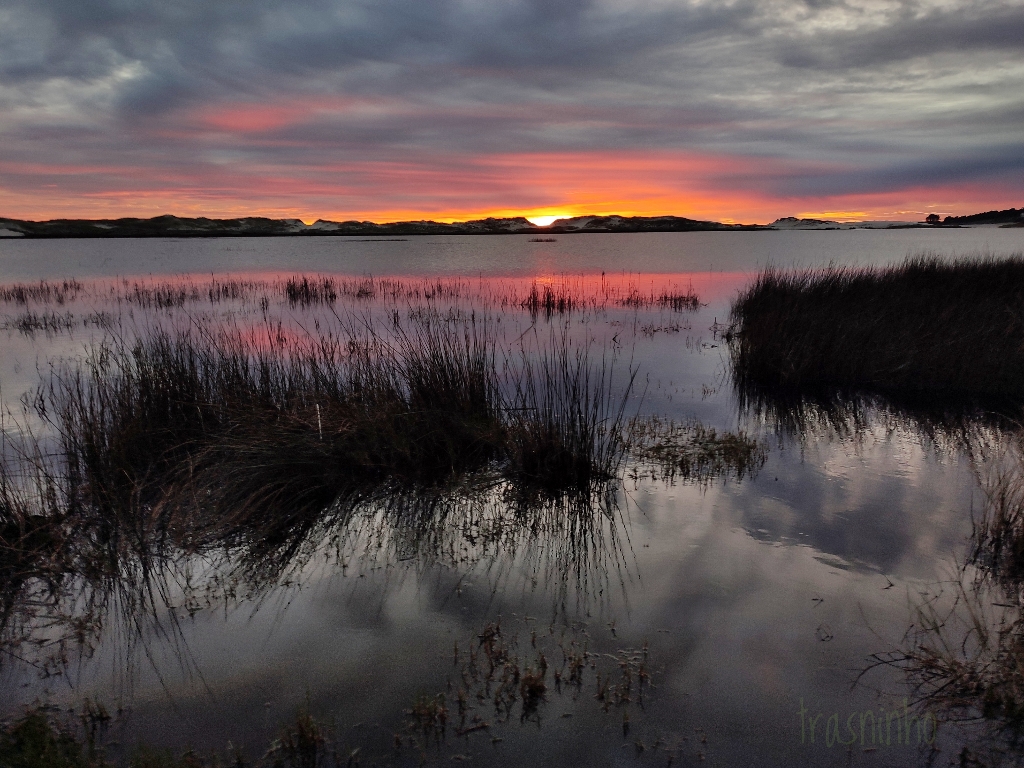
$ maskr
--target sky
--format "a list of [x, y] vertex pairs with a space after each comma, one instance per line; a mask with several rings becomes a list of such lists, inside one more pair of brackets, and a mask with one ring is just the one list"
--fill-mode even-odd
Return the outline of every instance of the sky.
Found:
[[929, 213], [960, 214], [1024, 205], [1024, 0], [0, 0], [0, 217], [35, 219], [175, 215], [242, 216], [378, 221], [585, 214], [674, 215], [731, 222], [766, 223], [783, 216], [918, 220]]

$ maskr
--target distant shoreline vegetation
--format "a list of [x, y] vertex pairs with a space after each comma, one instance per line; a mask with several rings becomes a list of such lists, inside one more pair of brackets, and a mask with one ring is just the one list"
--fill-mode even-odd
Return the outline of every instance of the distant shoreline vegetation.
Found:
[[546, 226], [538, 226], [524, 217], [491, 218], [462, 222], [411, 221], [382, 223], [367, 221], [347, 221], [339, 222], [319, 220], [309, 225], [297, 219], [273, 219], [262, 217], [250, 217], [234, 219], [188, 218], [166, 215], [148, 219], [126, 218], [103, 220], [59, 220], [36, 222], [0, 218], [0, 235], [7, 237], [43, 238], [98, 238], [285, 236], [365, 236], [552, 234], [622, 232], [743, 231], [766, 230], [771, 228], [760, 225], [725, 224], [712, 221], [701, 221], [675, 216], [638, 217], [616, 216], [581, 216], [557, 220]]
[[1010, 209], [957, 217], [946, 216], [940, 223], [936, 214], [923, 222], [889, 221], [843, 223], [813, 219], [781, 218], [769, 225], [724, 223], [671, 216], [584, 215], [559, 219], [546, 226], [536, 225], [525, 217], [489, 218], [461, 222], [413, 221], [379, 223], [368, 221], [318, 221], [308, 225], [298, 219], [274, 219], [263, 217], [248, 217], [231, 219], [193, 218], [164, 215], [151, 218], [85, 219], [61, 219], [46, 221], [27, 221], [0, 217], [0, 238], [90, 238], [348, 236], [379, 237], [421, 235], [463, 235], [608, 233], [809, 230], [861, 228], [878, 229], [951, 227], [985, 224], [1024, 225], [1024, 209]]
[[731, 328], [727, 335], [732, 352], [736, 385], [742, 390], [832, 387], [933, 396], [964, 396], [1020, 399], [1024, 393], [1024, 253], [1005, 258], [965, 258], [947, 263], [931, 256], [919, 256], [895, 266], [861, 269], [833, 266], [817, 270], [789, 272], [767, 267], [733, 304]]

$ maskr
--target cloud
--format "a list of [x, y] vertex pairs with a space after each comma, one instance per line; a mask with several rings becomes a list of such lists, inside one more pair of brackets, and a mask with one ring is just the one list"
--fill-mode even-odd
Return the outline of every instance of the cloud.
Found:
[[788, 66], [815, 70], [830, 69], [873, 68], [885, 63], [906, 61], [913, 58], [935, 56], [942, 53], [976, 53], [980, 51], [1000, 51], [1005, 54], [1024, 51], [1024, 11], [1018, 3], [987, 2], [981, 3], [944, 4], [904, 3], [895, 5], [893, 12], [883, 15], [883, 23], [868, 23], [847, 28], [816, 30], [811, 35], [797, 28], [786, 31], [778, 48], [778, 59]]
[[[704, 197], [775, 196], [780, 206], [822, 195], [879, 195], [988, 180], [1017, 195], [1024, 193], [1021, 177], [1024, 60], [1013, 54], [1024, 45], [1024, 2], [957, 0], [639, 0], [615, 3], [604, 0], [218, 0], [0, 0], [0, 164], [50, 169], [40, 173], [0, 176], [5, 201], [22, 193], [42, 208], [51, 179], [100, 197], [143, 186], [163, 200], [166, 176], [188, 181], [175, 194], [214, 189], [259, 208], [258, 198], [218, 182], [224, 175], [304, 180], [287, 186], [296, 206], [324, 204], [318, 190], [334, 188], [338, 167], [365, 168], [391, 160], [443, 177], [444, 168], [485, 169], [491, 156], [577, 153], [579, 157], [656, 153], [719, 158], [719, 172], [701, 173]], [[391, 173], [363, 186], [364, 210], [385, 210], [403, 184], [417, 185], [417, 172], [403, 180]], [[532, 180], [509, 169], [508, 200], [531, 199]], [[575, 185], [569, 174], [562, 185], [545, 185], [546, 205], [563, 203]], [[68, 167], [121, 167], [121, 173], [68, 175]], [[468, 211], [474, 204], [469, 196], [452, 205]]]

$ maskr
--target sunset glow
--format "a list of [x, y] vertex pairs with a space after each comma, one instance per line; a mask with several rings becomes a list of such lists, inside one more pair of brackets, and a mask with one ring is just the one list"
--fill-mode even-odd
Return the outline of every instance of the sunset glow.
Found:
[[[272, 9], [221, 9], [187, 0], [172, 17], [64, 16], [63, 6], [44, 0], [11, 14], [1, 30], [0, 71], [0, 216], [24, 218], [152, 216], [161, 214], [381, 221], [525, 216], [536, 222], [583, 214], [664, 215], [754, 224], [791, 216], [851, 221], [870, 219], [907, 220], [1015, 206], [1024, 202], [1024, 133], [1019, 132], [1021, 57], [995, 53], [1011, 39], [991, 32], [1024, 23], [1024, 10], [1016, 5], [921, 1], [912, 14], [858, 2], [836, 6], [788, 2], [712, 10], [712, 4], [601, 6], [574, 3], [562, 17], [543, 5], [469, 3], [455, 16], [433, 0], [414, 7], [392, 0], [366, 14], [325, 13], [310, 0]], [[414, 29], [396, 22], [409, 12], [419, 19]]]
[[530, 222], [540, 226], [548, 226], [556, 220], [562, 218], [568, 218], [564, 215], [559, 214], [555, 215], [531, 215], [526, 217]]

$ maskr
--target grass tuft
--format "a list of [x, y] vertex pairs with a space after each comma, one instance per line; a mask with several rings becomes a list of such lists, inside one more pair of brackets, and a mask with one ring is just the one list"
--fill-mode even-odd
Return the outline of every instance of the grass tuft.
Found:
[[716, 479], [733, 477], [737, 480], [753, 478], [763, 466], [767, 458], [767, 445], [742, 431], [722, 433], [696, 422], [681, 424], [651, 418], [636, 421], [632, 437], [631, 454], [638, 462], [634, 472], [639, 476], [648, 475], [667, 482], [684, 481], [706, 486]]
[[37, 284], [11, 284], [0, 286], [0, 301], [25, 305], [30, 302], [41, 303], [53, 303], [62, 305], [76, 297], [83, 289], [83, 285], [75, 280], [66, 280], [61, 282], [42, 281]]
[[338, 294], [336, 281], [328, 277], [310, 278], [306, 276], [287, 279], [284, 288], [285, 296], [292, 305], [298, 304], [306, 306], [316, 304], [332, 304], [337, 300]]
[[946, 261], [921, 255], [897, 266], [860, 269], [834, 266], [805, 272], [785, 272], [771, 267], [763, 271], [733, 304], [731, 338], [736, 381], [742, 386], [751, 385], [795, 388], [829, 386], [903, 392], [953, 393], [1013, 397], [1024, 395], [1024, 255], [1001, 259], [981, 258]]

